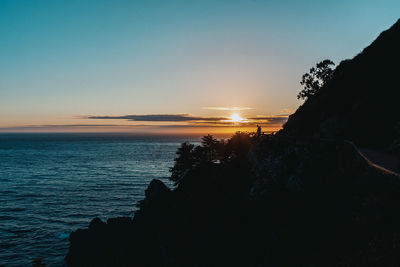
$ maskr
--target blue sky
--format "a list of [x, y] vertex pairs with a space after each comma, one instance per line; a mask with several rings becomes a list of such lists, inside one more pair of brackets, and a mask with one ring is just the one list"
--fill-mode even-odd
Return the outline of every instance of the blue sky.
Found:
[[[242, 117], [279, 115], [295, 109], [301, 102], [296, 99], [301, 75], [319, 60], [329, 58], [337, 63], [341, 60], [352, 57], [375, 39], [379, 33], [392, 25], [400, 16], [400, 1], [270, 1], [264, 0], [238, 1], [35, 1], [1, 0], [0, 5], [0, 128], [27, 126], [103, 123], [90, 120], [87, 116], [112, 116], [166, 114], [190, 114], [194, 116], [229, 116], [229, 110], [207, 109], [203, 107], [252, 107], [239, 112]], [[107, 119], [104, 123], [129, 124], [133, 122]]]

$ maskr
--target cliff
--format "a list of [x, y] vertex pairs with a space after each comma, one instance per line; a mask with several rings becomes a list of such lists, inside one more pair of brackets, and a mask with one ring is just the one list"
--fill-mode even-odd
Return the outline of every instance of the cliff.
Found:
[[336, 69], [330, 82], [313, 97], [307, 100], [294, 114], [290, 116], [282, 132], [283, 134], [298, 137], [309, 137], [309, 136], [350, 140], [359, 146], [366, 146], [378, 148], [387, 148], [396, 145], [397, 150], [400, 137], [400, 94], [398, 76], [398, 64], [400, 57], [400, 19], [391, 28], [381, 33], [374, 42], [351, 60], [342, 61]]
[[70, 249], [65, 261], [70, 266], [294, 266], [369, 265], [396, 266], [400, 264], [400, 175], [374, 165], [360, 153], [358, 146], [386, 149], [395, 147], [398, 136], [397, 127], [399, 123], [399, 92], [395, 64], [400, 58], [400, 21], [384, 32], [367, 48], [353, 59], [342, 62], [337, 68], [331, 81], [316, 95], [305, 102], [289, 119], [283, 130], [275, 135], [256, 136], [248, 137], [248, 142], [228, 142], [229, 152], [221, 161], [203, 160], [187, 170], [175, 189], [171, 190], [160, 181], [153, 180], [146, 191], [146, 197], [140, 204], [134, 218], [115, 218], [104, 222], [95, 218], [87, 229], [76, 230], [70, 237]]

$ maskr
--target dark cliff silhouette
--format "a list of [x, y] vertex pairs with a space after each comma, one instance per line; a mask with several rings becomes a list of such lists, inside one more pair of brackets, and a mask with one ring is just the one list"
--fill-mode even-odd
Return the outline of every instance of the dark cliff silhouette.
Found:
[[290, 116], [283, 130], [286, 135], [296, 136], [297, 138], [311, 136], [318, 137], [348, 139], [360, 146], [366, 146], [382, 148], [388, 147], [400, 138], [400, 90], [399, 75], [400, 43], [400, 19], [389, 29], [381, 33], [373, 43], [351, 60], [342, 61], [335, 70], [329, 82], [312, 97], [305, 102], [294, 114]]
[[178, 152], [171, 178], [177, 185], [172, 191], [157, 179], [151, 182], [134, 218], [114, 218], [104, 222], [95, 218], [87, 228], [74, 231], [70, 237], [70, 249], [66, 259], [68, 266], [358, 266], [399, 266], [400, 260], [400, 176], [373, 164], [360, 153], [359, 146], [397, 152], [399, 116], [399, 82], [395, 64], [400, 58], [400, 20], [354, 59], [340, 63], [329, 82], [323, 86], [292, 115], [283, 129], [275, 135], [253, 134], [238, 133], [226, 141], [219, 141], [210, 136], [204, 137], [199, 147], [184, 143]]

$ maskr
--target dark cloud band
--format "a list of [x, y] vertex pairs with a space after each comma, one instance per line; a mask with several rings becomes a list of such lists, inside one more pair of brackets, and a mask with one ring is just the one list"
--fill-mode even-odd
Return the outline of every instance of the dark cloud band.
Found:
[[113, 116], [88, 116], [85, 118], [92, 119], [101, 119], [122, 120], [135, 121], [168, 122], [180, 122], [203, 121], [207, 121], [211, 122], [223, 120], [227, 119], [224, 117], [207, 117], [193, 116], [186, 114], [153, 114], [149, 115], [135, 115]]

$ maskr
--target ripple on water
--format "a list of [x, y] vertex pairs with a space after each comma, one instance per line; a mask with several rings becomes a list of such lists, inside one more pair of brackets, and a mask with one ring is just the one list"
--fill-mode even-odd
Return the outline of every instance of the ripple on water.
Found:
[[144, 192], [152, 178], [161, 179], [168, 184], [169, 168], [173, 163], [176, 149], [185, 139], [179, 139], [147, 138], [112, 136], [90, 136], [68, 135], [39, 135], [0, 135], [0, 201], [7, 204], [0, 206], [0, 266], [30, 266], [35, 258], [44, 258], [44, 263], [50, 266], [64, 266], [64, 257], [68, 249], [68, 239], [71, 231], [88, 226], [89, 222], [96, 216], [104, 220], [117, 216], [132, 216], [136, 203], [144, 197]]

